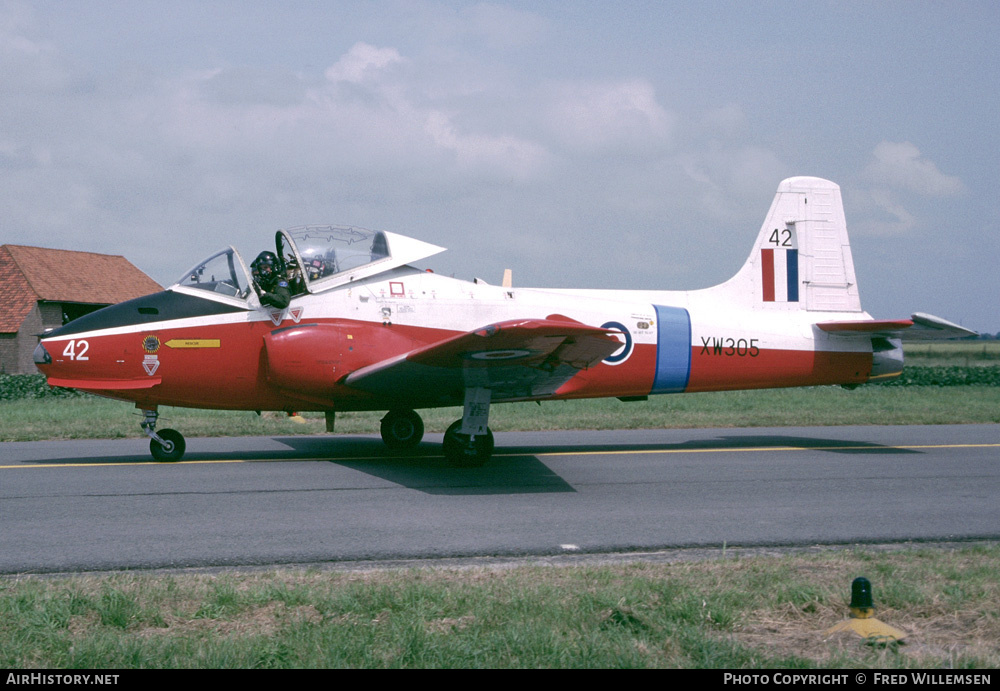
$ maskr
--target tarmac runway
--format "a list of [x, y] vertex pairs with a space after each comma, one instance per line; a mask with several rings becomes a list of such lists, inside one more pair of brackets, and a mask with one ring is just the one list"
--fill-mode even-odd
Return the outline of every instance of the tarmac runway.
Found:
[[439, 435], [428, 435], [414, 453], [393, 456], [376, 437], [348, 436], [317, 437], [191, 438], [184, 462], [167, 464], [151, 461], [146, 440], [0, 443], [0, 574], [279, 564], [318, 564], [349, 561], [622, 552], [687, 547], [840, 544], [907, 541], [996, 539], [1000, 532], [1000, 425], [954, 425], [497, 433], [495, 458], [481, 469], [452, 469], [441, 456]]

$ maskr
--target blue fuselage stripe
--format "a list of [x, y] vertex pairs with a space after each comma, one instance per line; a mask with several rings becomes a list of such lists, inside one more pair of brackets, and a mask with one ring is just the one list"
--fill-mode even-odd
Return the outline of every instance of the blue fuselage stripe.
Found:
[[682, 308], [654, 305], [657, 316], [657, 346], [656, 369], [651, 394], [684, 392], [689, 382], [691, 358], [691, 323], [688, 311]]

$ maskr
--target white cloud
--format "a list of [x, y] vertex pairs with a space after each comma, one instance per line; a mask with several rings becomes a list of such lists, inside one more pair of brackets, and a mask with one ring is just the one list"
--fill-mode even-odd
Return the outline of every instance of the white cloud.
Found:
[[960, 178], [943, 174], [933, 162], [921, 156], [919, 149], [910, 142], [894, 142], [882, 141], [875, 148], [872, 161], [868, 165], [862, 175], [876, 186], [905, 190], [925, 196], [939, 197], [960, 194], [965, 188]]
[[856, 226], [851, 228], [852, 232], [856, 230], [859, 234], [880, 237], [891, 237], [904, 235], [914, 230], [918, 224], [918, 220], [898, 199], [896, 193], [883, 189], [874, 189], [852, 195], [853, 205], [852, 212], [862, 217]]
[[536, 143], [510, 135], [495, 136], [481, 133], [463, 134], [457, 131], [450, 118], [442, 112], [432, 111], [427, 116], [425, 129], [436, 144], [455, 153], [459, 164], [464, 168], [473, 167], [483, 163], [498, 168], [505, 173], [520, 178], [528, 178], [547, 165], [549, 157], [544, 147]]
[[931, 211], [925, 208], [927, 199], [955, 196], [965, 192], [965, 186], [960, 178], [942, 173], [934, 163], [923, 156], [913, 143], [881, 141], [873, 150], [871, 159], [860, 175], [861, 188], [852, 194], [853, 199], [852, 212], [860, 218], [852, 229], [862, 235], [881, 237], [901, 236], [917, 232], [926, 225]]
[[327, 69], [325, 73], [326, 78], [332, 82], [343, 81], [354, 83], [360, 83], [375, 78], [389, 66], [403, 62], [402, 58], [395, 48], [379, 48], [363, 42], [358, 42], [336, 63]]
[[676, 118], [658, 103], [653, 85], [643, 79], [630, 79], [625, 81], [600, 83], [584, 82], [565, 83], [553, 89], [548, 110], [548, 126], [568, 149], [594, 152], [621, 149], [648, 153], [652, 150], [661, 150], [670, 143]]
[[34, 36], [38, 33], [33, 13], [29, 6], [15, 3], [5, 3], [0, 9], [0, 65], [0, 88], [8, 95], [15, 93], [37, 93], [55, 90], [63, 87], [70, 81], [70, 72], [54, 43], [50, 40]]

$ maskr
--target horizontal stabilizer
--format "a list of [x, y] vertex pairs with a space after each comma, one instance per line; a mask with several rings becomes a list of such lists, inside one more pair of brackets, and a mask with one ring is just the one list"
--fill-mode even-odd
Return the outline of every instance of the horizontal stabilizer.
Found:
[[905, 340], [941, 340], [963, 338], [979, 335], [977, 333], [941, 318], [917, 312], [910, 319], [894, 320], [859, 320], [820, 322], [815, 325], [823, 331], [834, 334], [857, 334], [862, 333], [890, 338], [901, 338]]

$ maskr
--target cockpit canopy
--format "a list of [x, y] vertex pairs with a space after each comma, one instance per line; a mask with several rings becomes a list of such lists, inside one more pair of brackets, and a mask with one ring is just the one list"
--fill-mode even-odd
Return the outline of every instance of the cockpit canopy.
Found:
[[[316, 292], [326, 287], [343, 283], [343, 278], [350, 280], [361, 269], [367, 269], [391, 260], [386, 233], [354, 227], [334, 226], [301, 226], [277, 231], [275, 236], [276, 252], [282, 260], [290, 280], [302, 282], [303, 291]], [[365, 275], [371, 275], [371, 271], [365, 271]]]
[[[306, 293], [315, 293], [371, 276], [441, 252], [444, 248], [400, 235], [349, 226], [319, 225], [294, 227], [277, 231], [275, 235], [275, 250], [294, 296]], [[182, 275], [171, 288], [218, 301], [258, 305], [257, 294], [247, 266], [238, 252], [231, 246], [212, 255]]]

